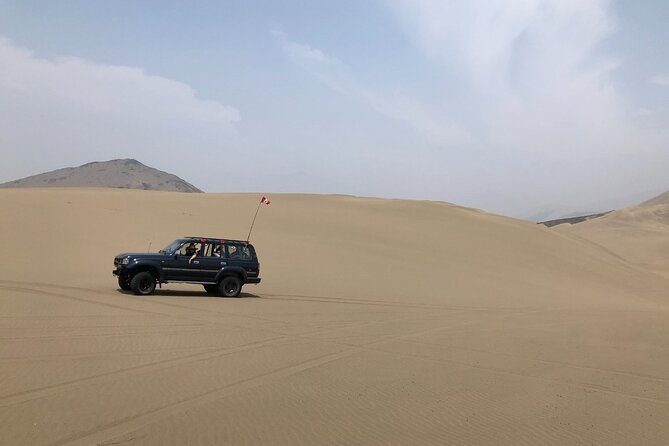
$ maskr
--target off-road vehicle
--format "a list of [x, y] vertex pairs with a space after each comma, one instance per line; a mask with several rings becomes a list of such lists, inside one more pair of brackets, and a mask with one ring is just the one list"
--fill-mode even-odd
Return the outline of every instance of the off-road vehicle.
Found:
[[130, 290], [139, 295], [151, 295], [157, 286], [168, 283], [179, 283], [202, 284], [207, 293], [231, 297], [239, 297], [243, 284], [260, 284], [259, 264], [254, 247], [246, 241], [189, 236], [175, 240], [157, 253], [123, 253], [115, 256], [113, 275], [117, 276], [119, 287], [123, 290]]

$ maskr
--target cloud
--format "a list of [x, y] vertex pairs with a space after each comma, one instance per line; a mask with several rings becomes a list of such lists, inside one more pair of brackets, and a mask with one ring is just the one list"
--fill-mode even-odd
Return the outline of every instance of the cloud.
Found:
[[[353, 98], [368, 107], [417, 131], [410, 151], [419, 152], [428, 161], [418, 185], [434, 179], [434, 189], [449, 191], [447, 199], [504, 212], [560, 203], [578, 204], [618, 195], [622, 196], [640, 188], [658, 187], [661, 172], [669, 165], [666, 148], [669, 141], [665, 126], [656, 126], [653, 114], [639, 112], [645, 104], [629, 103], [625, 85], [618, 80], [618, 70], [624, 62], [613, 54], [609, 39], [619, 30], [611, 0], [389, 0], [383, 3], [421, 57], [415, 84], [405, 74], [393, 90], [392, 70], [380, 85], [363, 85], [354, 74], [366, 68], [343, 63], [338, 57], [307, 44], [293, 42], [283, 33], [276, 37], [285, 54], [329, 88]], [[485, 200], [475, 194], [485, 186], [513, 199]], [[395, 93], [399, 91], [415, 91], [416, 97]], [[429, 79], [430, 85], [421, 85], [417, 79]], [[407, 56], [398, 49], [396, 56], [399, 60]], [[429, 97], [429, 104], [415, 99]]]
[[288, 39], [286, 33], [279, 31], [272, 31], [273, 35], [281, 45], [283, 51], [291, 57], [294, 61], [299, 62], [303, 61], [308, 62], [313, 62], [330, 65], [340, 64], [340, 62], [327, 56], [320, 50], [313, 48], [308, 45], [294, 42]]
[[[478, 154], [482, 166], [487, 164], [489, 170], [485, 180], [505, 193], [519, 197], [519, 209], [531, 206], [554, 206], [558, 203], [578, 204], [659, 186], [664, 180], [659, 173], [669, 165], [666, 149], [669, 143], [666, 126], [655, 124], [653, 114], [639, 113], [639, 104], [628, 103], [624, 85], [616, 79], [616, 71], [623, 61], [613, 56], [607, 39], [617, 32], [617, 18], [609, 0], [476, 0], [443, 2], [439, 0], [390, 0], [386, 4], [399, 25], [429, 63], [444, 76], [442, 103], [449, 103], [453, 91], [460, 107], [468, 112], [462, 124], [475, 139], [471, 146]], [[501, 201], [494, 206], [484, 205], [489, 209], [509, 212], [509, 202]], [[455, 114], [447, 114], [447, 123], [454, 118]], [[472, 178], [481, 173], [471, 172]]]
[[444, 2], [440, 0], [392, 0], [387, 3], [399, 23], [435, 68], [443, 74], [443, 85], [432, 86], [439, 99], [429, 106], [409, 97], [390, 91], [378, 91], [357, 81], [350, 68], [337, 58], [309, 45], [290, 41], [284, 32], [274, 34], [285, 54], [331, 89], [355, 98], [377, 112], [408, 125], [442, 146], [455, 149], [504, 152], [511, 154], [541, 153], [559, 157], [589, 158], [641, 150], [659, 150], [667, 136], [638, 129], [638, 121], [644, 117], [627, 104], [613, 76], [621, 61], [602, 52], [603, 42], [616, 31], [616, 20], [608, 0], [565, 1], [561, 0], [480, 0]]
[[304, 69], [329, 88], [339, 93], [350, 97], [358, 101], [367, 107], [382, 115], [405, 124], [427, 136], [438, 144], [457, 145], [465, 145], [471, 143], [471, 136], [456, 122], [438, 118], [439, 112], [430, 109], [411, 98], [392, 92], [380, 92], [362, 84], [352, 75], [350, 69], [339, 59], [307, 44], [295, 42], [289, 39], [284, 32], [274, 31], [273, 34], [285, 54], [297, 65]]
[[196, 147], [208, 154], [223, 150], [221, 142], [234, 133], [236, 123], [240, 121], [240, 111], [215, 101], [200, 98], [188, 84], [145, 73], [141, 68], [106, 65], [75, 57], [42, 58], [0, 36], [0, 118], [0, 145], [5, 159], [0, 168], [0, 182], [54, 168], [54, 158], [62, 166], [118, 157], [135, 157], [153, 166], [167, 168], [175, 165], [177, 159]]
[[650, 82], [656, 85], [663, 87], [669, 87], [669, 75], [657, 75], [652, 77], [651, 76]]
[[634, 150], [654, 143], [632, 124], [633, 111], [629, 110], [611, 75], [620, 62], [603, 54], [601, 48], [603, 42], [615, 31], [616, 23], [607, 0], [577, 1], [547, 0], [516, 1], [496, 0], [476, 0], [464, 2], [445, 2], [433, 0], [398, 0], [390, 3], [397, 19], [427, 57], [452, 77], [459, 79], [468, 101], [484, 130], [479, 135], [480, 146], [496, 150], [544, 151], [579, 157]]

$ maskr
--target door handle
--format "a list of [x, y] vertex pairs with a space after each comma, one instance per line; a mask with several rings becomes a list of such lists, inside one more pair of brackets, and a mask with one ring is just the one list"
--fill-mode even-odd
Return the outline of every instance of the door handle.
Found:
[[194, 264], [199, 264], [199, 261], [193, 261]]

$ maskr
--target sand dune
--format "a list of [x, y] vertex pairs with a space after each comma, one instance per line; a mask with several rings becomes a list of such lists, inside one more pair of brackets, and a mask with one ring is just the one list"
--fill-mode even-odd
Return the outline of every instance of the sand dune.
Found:
[[669, 191], [638, 206], [628, 208], [614, 212], [598, 219], [572, 226], [564, 225], [555, 228], [562, 233], [592, 241], [604, 247], [624, 259], [644, 269], [669, 277]]
[[213, 298], [193, 286], [170, 286], [145, 299], [120, 292], [111, 273], [113, 255], [121, 251], [156, 250], [183, 234], [245, 239], [259, 197], [254, 195], [189, 194], [105, 189], [0, 189], [0, 235], [4, 253], [0, 275], [0, 444], [307, 444], [667, 444], [669, 407], [669, 324], [667, 279], [594, 242], [540, 226], [443, 203], [355, 198], [343, 196], [273, 195], [271, 206], [261, 208], [252, 239], [260, 255], [262, 285], [245, 287], [242, 299]]

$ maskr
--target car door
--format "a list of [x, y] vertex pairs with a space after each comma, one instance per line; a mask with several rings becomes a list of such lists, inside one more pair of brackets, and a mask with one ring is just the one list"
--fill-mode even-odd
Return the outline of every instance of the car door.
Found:
[[[198, 256], [189, 265], [189, 260], [191, 256], [186, 254], [186, 248], [189, 243], [185, 243], [179, 248], [173, 254], [162, 262], [162, 266], [163, 272], [167, 281], [198, 281], [197, 264], [194, 262], [198, 260]], [[198, 252], [201, 250], [201, 244], [196, 244], [196, 248]]]
[[220, 255], [217, 256], [216, 249], [221, 244], [210, 243], [206, 243], [199, 256], [192, 262], [197, 277], [197, 281], [202, 282], [215, 282], [217, 273], [226, 265], [226, 259]]

